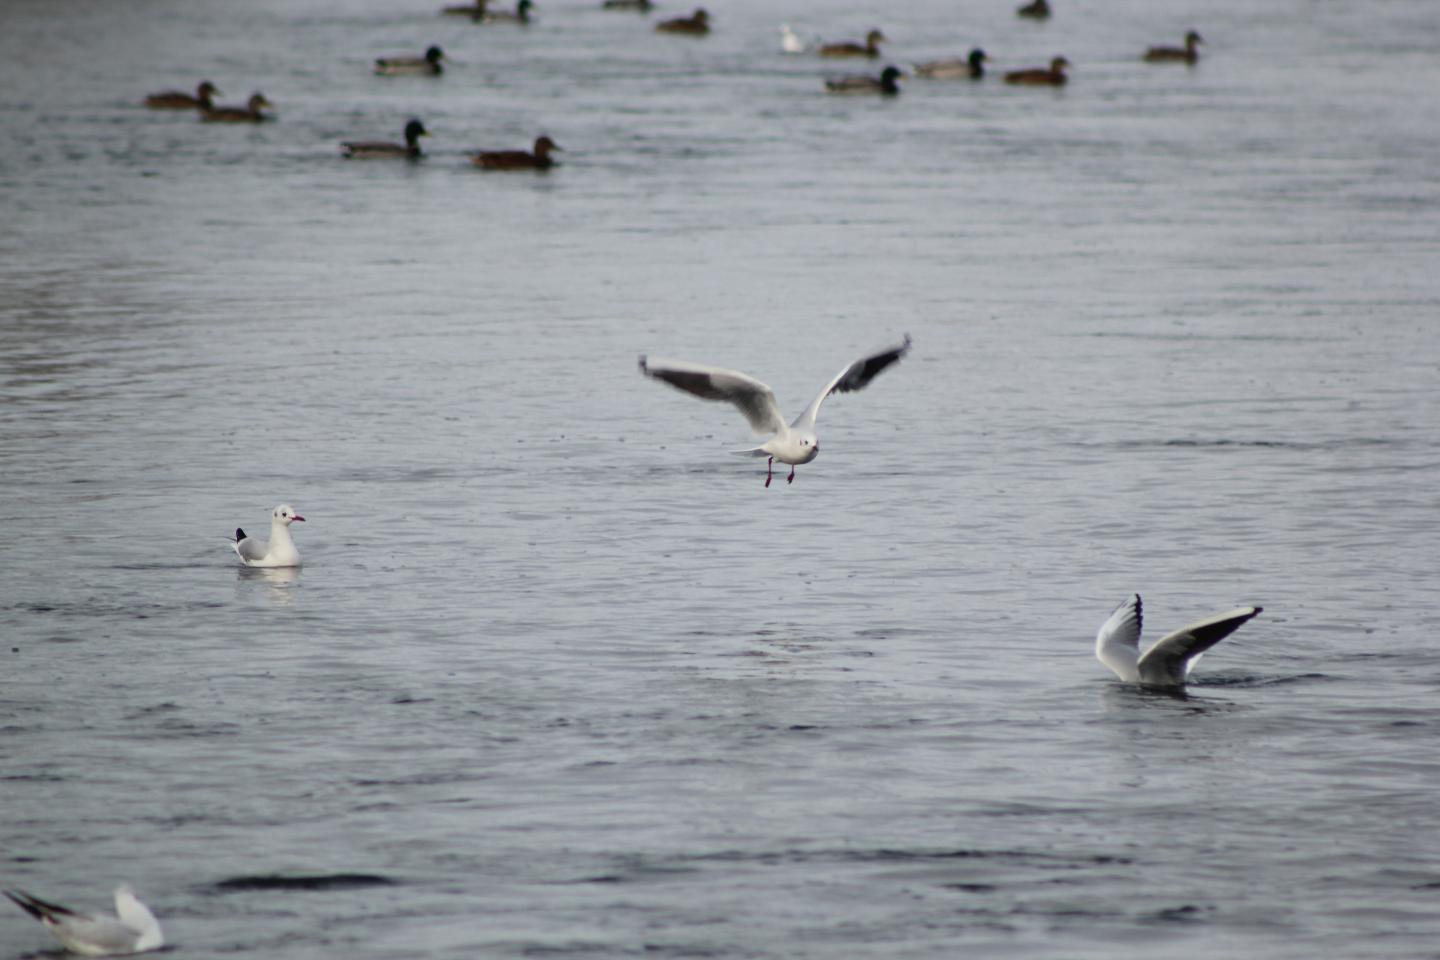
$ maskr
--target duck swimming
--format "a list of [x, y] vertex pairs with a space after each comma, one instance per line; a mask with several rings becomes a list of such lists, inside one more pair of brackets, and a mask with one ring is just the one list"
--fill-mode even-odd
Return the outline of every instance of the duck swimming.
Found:
[[826, 91], [832, 94], [851, 95], [877, 94], [891, 96], [897, 95], [900, 91], [896, 81], [904, 74], [896, 67], [892, 65], [886, 67], [878, 77], [866, 75], [852, 75], [837, 77], [826, 80]]
[[441, 14], [451, 16], [467, 16], [477, 20], [485, 14], [488, 0], [475, 0], [473, 4], [447, 6], [442, 9]]
[[697, 8], [689, 18], [676, 18], [658, 23], [655, 27], [656, 32], [678, 33], [697, 35], [709, 34], [709, 14], [702, 8]]
[[200, 83], [193, 96], [182, 91], [166, 91], [147, 95], [144, 102], [147, 107], [154, 109], [207, 109], [213, 107], [212, 98], [221, 92], [208, 80]]
[[250, 97], [245, 107], [201, 107], [201, 119], [208, 122], [245, 123], [257, 123], [270, 119], [260, 111], [264, 108], [274, 107], [262, 94], [257, 92]]
[[518, 0], [515, 12], [502, 11], [486, 12], [479, 18], [479, 22], [490, 24], [505, 24], [526, 25], [530, 24], [530, 11], [534, 5], [531, 0]]
[[442, 60], [446, 59], [441, 47], [431, 45], [422, 57], [397, 57], [376, 59], [374, 63], [374, 72], [378, 75], [390, 76], [405, 75], [441, 75], [443, 71]]
[[649, 12], [653, 7], [651, 0], [603, 0], [602, 9], [644, 12]]
[[981, 79], [984, 75], [983, 63], [989, 59], [982, 49], [976, 48], [971, 51], [966, 59], [952, 59], [931, 61], [915, 65], [914, 71], [919, 76], [935, 79], [945, 79], [966, 78], [974, 80]]
[[1048, 19], [1052, 14], [1047, 0], [1032, 0], [1034, 1], [1017, 9], [1016, 13], [1017, 17], [1041, 20]]
[[555, 165], [549, 153], [563, 149], [547, 136], [541, 136], [534, 143], [533, 152], [518, 151], [481, 151], [472, 155], [472, 162], [476, 167], [493, 170], [547, 170]]
[[1204, 42], [1198, 32], [1191, 30], [1186, 34], [1183, 48], [1161, 46], [1149, 48], [1142, 58], [1147, 62], [1183, 62], [1191, 65], [1198, 61], [1198, 52], [1195, 46]]
[[818, 50], [819, 56], [830, 57], [839, 57], [862, 56], [873, 58], [880, 56], [879, 44], [887, 39], [879, 29], [872, 29], [868, 33], [864, 44], [852, 42], [841, 42], [822, 45]]
[[1018, 85], [1042, 85], [1061, 86], [1067, 84], [1067, 78], [1063, 71], [1072, 65], [1063, 57], [1055, 57], [1048, 68], [1036, 68], [1009, 72], [1004, 75], [1004, 80], [1007, 84]]
[[411, 119], [404, 128], [405, 143], [374, 141], [343, 142], [341, 146], [344, 156], [348, 158], [365, 159], [381, 158], [418, 159], [423, 155], [418, 143], [418, 137], [430, 135], [419, 119]]

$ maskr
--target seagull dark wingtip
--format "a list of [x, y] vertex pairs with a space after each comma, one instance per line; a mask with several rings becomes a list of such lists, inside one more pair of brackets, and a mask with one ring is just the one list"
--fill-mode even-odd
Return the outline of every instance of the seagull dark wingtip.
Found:
[[641, 354], [638, 359], [638, 367], [643, 374], [649, 375], [649, 372], [647, 364], [647, 355]]
[[28, 901], [28, 895], [21, 891], [17, 891], [3, 890], [3, 894], [28, 914], [38, 920], [43, 920], [44, 914], [38, 908]]

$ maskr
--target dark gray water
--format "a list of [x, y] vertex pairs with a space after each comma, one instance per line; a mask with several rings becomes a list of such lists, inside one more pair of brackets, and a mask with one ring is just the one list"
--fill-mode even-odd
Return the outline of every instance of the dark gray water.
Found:
[[[1432, 0], [1066, 4], [1047, 25], [1015, 20], [1009, 2], [711, 3], [717, 31], [704, 41], [652, 35], [646, 19], [553, 0], [526, 31], [441, 20], [436, 2], [11, 0], [0, 7], [0, 605], [0, 884], [92, 908], [128, 879], [186, 957], [1399, 957], [1440, 956], [1437, 717], [1440, 550], [1440, 274], [1440, 20]], [[865, 392], [826, 403], [821, 457], [767, 491], [740, 417], [643, 380], [634, 367], [641, 351], [732, 366], [766, 380], [794, 413], [847, 361], [908, 331], [915, 350]], [[1074, 81], [1063, 92], [910, 80], [896, 102], [826, 98], [824, 74], [871, 67], [779, 54], [779, 22], [835, 40], [881, 25], [897, 63], [987, 48], [998, 71], [1069, 57]], [[1132, 591], [1145, 594], [1149, 636], [1245, 602], [1266, 612], [1206, 657], [1185, 700], [1120, 687], [1090, 654], [1094, 629]], [[276, 104], [276, 123], [233, 129], [138, 107], [142, 95], [204, 78], [237, 102], [259, 89]], [[239, 525], [258, 533], [281, 500], [300, 510], [301, 572], [240, 570], [223, 537]], [[434, 133], [419, 165], [342, 161], [338, 140], [396, 136], [412, 114]], [[547, 176], [482, 174], [464, 151], [523, 147], [544, 131], [567, 150]], [[439, 80], [371, 77], [368, 61], [435, 43], [454, 61]], [[1144, 66], [1137, 53], [1196, 26], [1209, 42], [1198, 68]], [[0, 957], [24, 957], [54, 943], [15, 909], [0, 915]]]

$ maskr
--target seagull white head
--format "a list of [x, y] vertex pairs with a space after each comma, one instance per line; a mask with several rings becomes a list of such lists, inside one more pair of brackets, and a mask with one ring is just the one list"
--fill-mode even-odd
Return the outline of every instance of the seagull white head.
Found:
[[280, 524], [287, 526], [296, 521], [304, 522], [305, 518], [297, 513], [291, 505], [287, 504], [280, 504], [273, 509], [272, 516], [272, 524]]

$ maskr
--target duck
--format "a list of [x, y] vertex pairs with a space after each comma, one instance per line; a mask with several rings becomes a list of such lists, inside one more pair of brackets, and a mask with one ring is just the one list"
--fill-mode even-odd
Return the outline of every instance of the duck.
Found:
[[655, 5], [649, 0], [603, 0], [602, 9], [644, 12], [649, 12]]
[[473, 19], [479, 19], [485, 14], [488, 0], [476, 0], [472, 3], [463, 5], [452, 5], [442, 8], [441, 15], [454, 16], [467, 16]]
[[528, 25], [530, 21], [530, 11], [534, 5], [531, 0], [518, 0], [515, 11], [511, 12], [505, 11], [487, 12], [478, 18], [480, 22], [491, 24], [505, 24]]
[[472, 162], [474, 166], [484, 169], [497, 170], [547, 170], [556, 164], [550, 156], [551, 151], [559, 151], [563, 149], [547, 136], [541, 136], [534, 141], [533, 152], [515, 150], [509, 151], [482, 151], [472, 154]]
[[431, 45], [422, 57], [397, 57], [376, 59], [374, 63], [374, 72], [378, 75], [388, 76], [425, 74], [438, 76], [444, 72], [441, 61], [447, 59], [439, 46]]
[[1047, 0], [1031, 0], [1033, 1], [1017, 9], [1015, 14], [1019, 17], [1031, 19], [1042, 20], [1048, 19], [1051, 15], [1051, 10]]
[[782, 51], [788, 54], [796, 54], [803, 53], [806, 49], [806, 44], [798, 34], [788, 24], [781, 24], [780, 31], [782, 38], [781, 45]]
[[657, 23], [654, 29], [658, 32], [704, 35], [709, 33], [709, 14], [704, 8], [697, 8], [691, 16], [671, 19]]
[[274, 106], [260, 92], [251, 95], [245, 107], [230, 106], [226, 107], [201, 107], [201, 119], [208, 122], [247, 123], [258, 123], [270, 118], [261, 112], [263, 108], [270, 108]]
[[974, 80], [981, 79], [984, 75], [983, 63], [989, 59], [983, 50], [976, 48], [971, 50], [967, 58], [938, 60], [917, 64], [913, 67], [916, 75], [934, 79], [945, 79], [966, 78]]
[[289, 531], [289, 526], [294, 522], [304, 522], [305, 518], [301, 516], [288, 504], [281, 504], [273, 508], [269, 542], [247, 537], [242, 528], [236, 528], [233, 549], [246, 567], [297, 567], [301, 565], [301, 559]]
[[1021, 70], [1009, 72], [1004, 75], [1004, 80], [1007, 84], [1018, 85], [1042, 85], [1061, 86], [1067, 84], [1067, 78], [1063, 71], [1071, 65], [1063, 56], [1053, 58], [1048, 68], [1038, 68]]
[[879, 29], [871, 29], [867, 34], [864, 44], [852, 42], [841, 42], [822, 45], [818, 51], [819, 55], [825, 57], [840, 57], [863, 56], [873, 58], [880, 56], [878, 44], [888, 40]]
[[166, 91], [147, 95], [144, 102], [145, 106], [154, 109], [208, 109], [213, 107], [213, 97], [222, 93], [207, 79], [199, 84], [194, 95], [179, 91]]
[[877, 78], [867, 75], [849, 75], [827, 79], [825, 83], [827, 93], [847, 95], [876, 94], [893, 96], [901, 92], [896, 81], [904, 74], [897, 67], [890, 65], [885, 68]]
[[423, 154], [418, 144], [418, 137], [430, 135], [419, 119], [410, 119], [404, 129], [404, 143], [381, 141], [352, 141], [342, 142], [341, 146], [344, 157], [360, 159], [385, 158], [419, 159]]
[[1149, 48], [1142, 58], [1147, 62], [1183, 62], [1191, 65], [1198, 61], [1198, 53], [1196, 46], [1205, 42], [1197, 32], [1192, 30], [1185, 35], [1183, 48], [1160, 46]]

